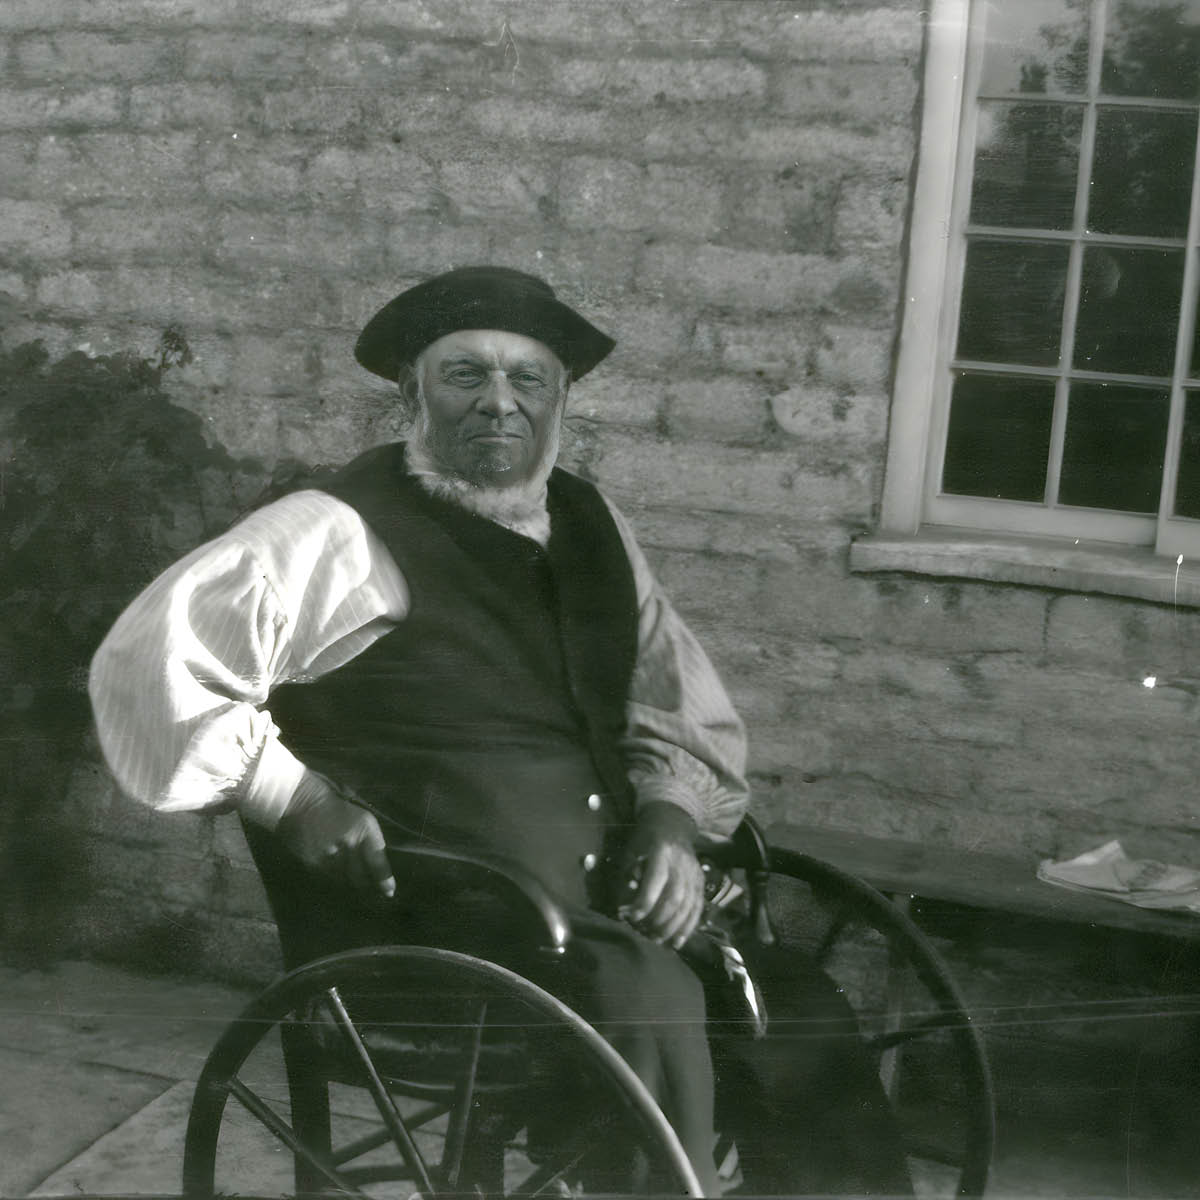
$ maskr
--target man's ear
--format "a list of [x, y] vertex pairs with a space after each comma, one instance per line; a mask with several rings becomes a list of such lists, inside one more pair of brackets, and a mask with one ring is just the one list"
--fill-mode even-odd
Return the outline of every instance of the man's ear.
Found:
[[411, 363], [403, 363], [399, 368], [397, 379], [402, 405], [406, 413], [411, 417], [416, 417], [419, 401], [419, 383], [416, 367]]
[[414, 365], [410, 362], [401, 363], [398, 369], [397, 382], [402, 396], [407, 400], [415, 400], [417, 396], [417, 375]]

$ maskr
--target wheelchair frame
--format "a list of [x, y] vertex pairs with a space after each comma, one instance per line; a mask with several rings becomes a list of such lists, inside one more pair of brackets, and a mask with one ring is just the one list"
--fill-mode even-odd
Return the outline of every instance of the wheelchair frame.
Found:
[[[183, 1190], [188, 1198], [212, 1197], [223, 1117], [231, 1096], [294, 1155], [297, 1193], [334, 1190], [353, 1195], [384, 1178], [407, 1180], [406, 1195], [434, 1196], [482, 1190], [487, 1194], [544, 1195], [580, 1165], [604, 1130], [586, 1128], [575, 1133], [552, 1159], [535, 1165], [511, 1194], [504, 1179], [503, 1142], [513, 1131], [502, 1127], [481, 1138], [478, 1124], [488, 1086], [480, 1059], [486, 1004], [464, 1044], [465, 1069], [453, 1084], [431, 1089], [385, 1077], [343, 1001], [343, 995], [434, 969], [503, 1002], [515, 1001], [565, 1031], [621, 1109], [618, 1123], [661, 1190], [700, 1195], [700, 1185], [674, 1133], [642, 1083], [606, 1041], [567, 1006], [525, 978], [494, 963], [455, 952], [414, 946], [386, 946], [338, 953], [290, 972], [259, 995], [227, 1029], [210, 1054], [197, 1085], [186, 1136]], [[894, 1098], [900, 1085], [900, 1057], [927, 1038], [947, 1042], [962, 1103], [960, 1146], [942, 1147], [923, 1137], [905, 1141], [912, 1158], [945, 1164], [954, 1196], [981, 1197], [986, 1186], [994, 1139], [992, 1088], [981, 1036], [936, 949], [905, 913], [869, 885], [818, 859], [787, 850], [770, 851], [757, 825], [747, 817], [730, 842], [703, 848], [704, 858], [724, 870], [744, 872], [751, 928], [762, 941], [780, 937], [769, 910], [772, 876], [809, 890], [833, 911], [811, 953], [826, 970], [847, 938], [884, 939], [888, 954], [888, 988], [893, 989], [897, 965], [906, 962], [933, 1006], [908, 1020], [889, 991], [883, 1028], [863, 1035], [869, 1049], [879, 1057], [884, 1083]], [[368, 1090], [381, 1123], [375, 1132], [336, 1148], [331, 1144], [328, 1082], [295, 1065], [305, 1060], [304, 1023], [296, 1018], [321, 1004], [355, 1060], [358, 1082]], [[562, 954], [570, 937], [567, 918], [536, 880], [511, 864], [424, 847], [402, 846], [391, 849], [398, 871], [408, 862], [434, 863], [456, 881], [486, 880], [513, 893], [536, 914], [546, 953]], [[292, 1114], [291, 1125], [238, 1074], [252, 1052], [277, 1025], [283, 1039]], [[354, 1160], [389, 1142], [401, 1158], [390, 1174], [376, 1166], [354, 1167]], [[440, 1163], [431, 1164], [418, 1146], [431, 1122], [445, 1120]], [[395, 1094], [408, 1098], [405, 1112]]]

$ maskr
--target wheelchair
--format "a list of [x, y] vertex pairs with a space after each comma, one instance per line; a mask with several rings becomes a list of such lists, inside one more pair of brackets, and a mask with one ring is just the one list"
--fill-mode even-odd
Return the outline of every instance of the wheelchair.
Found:
[[[343, 951], [292, 970], [256, 997], [219, 1037], [198, 1078], [186, 1133], [182, 1190], [191, 1200], [252, 1190], [263, 1195], [261, 1160], [247, 1173], [247, 1156], [274, 1155], [277, 1172], [271, 1193], [410, 1197], [575, 1195], [619, 1192], [700, 1195], [700, 1184], [675, 1134], [641, 1081], [600, 1034], [554, 996], [522, 975], [485, 958], [428, 945], [386, 945]], [[758, 826], [748, 817], [728, 842], [703, 848], [701, 863], [743, 934], [802, 954], [825, 970], [848, 999], [897, 1115], [917, 1196], [981, 1196], [986, 1186], [994, 1139], [994, 1102], [982, 1039], [937, 951], [907, 915], [863, 881], [808, 855], [768, 847]], [[569, 919], [537, 881], [511, 863], [421, 845], [390, 847], [395, 872], [422, 871], [444, 888], [482, 888], [503, 894], [525, 914], [543, 960], [571, 953]], [[729, 1162], [728, 1147], [718, 1133], [715, 1154]]]

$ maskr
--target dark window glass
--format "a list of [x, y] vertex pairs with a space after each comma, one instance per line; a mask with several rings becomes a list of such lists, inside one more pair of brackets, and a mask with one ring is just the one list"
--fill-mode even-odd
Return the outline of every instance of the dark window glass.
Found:
[[1079, 93], [1086, 87], [1090, 16], [1089, 8], [1072, 0], [1005, 0], [980, 9], [984, 13], [986, 42], [980, 91], [985, 95], [1009, 92], [1040, 93], [1051, 91]]
[[1186, 237], [1196, 139], [1196, 114], [1106, 109], [1098, 113], [1096, 146], [1089, 199], [1088, 228], [1097, 232], [1163, 237]]
[[1200, 393], [1188, 392], [1186, 401], [1174, 512], [1177, 516], [1200, 519]]
[[1039, 502], [1044, 500], [1047, 462], [1054, 400], [1053, 381], [965, 374], [956, 377], [952, 395], [942, 485], [943, 491], [951, 494]]
[[967, 253], [958, 339], [958, 356], [981, 361], [1042, 366], [1058, 364], [1060, 353], [1060, 332], [1069, 251], [1067, 246], [981, 240], [970, 243]]
[[980, 104], [970, 219], [975, 224], [1056, 229], [1072, 228], [1083, 112], [1080, 107], [1049, 104], [985, 102]]
[[1079, 369], [1141, 375], [1167, 376], [1172, 373], [1184, 260], [1183, 252], [1091, 246], [1085, 250], [1073, 365]]
[[1200, 2], [1196, 0], [1110, 0], [1101, 77], [1102, 91], [1112, 95], [1182, 99], [1191, 99], [1200, 95]]
[[1169, 410], [1169, 393], [1161, 390], [1089, 383], [1072, 385], [1069, 399], [1059, 494], [1061, 504], [1143, 513], [1158, 511]]
[[1196, 321], [1193, 326], [1192, 335], [1191, 361], [1190, 364], [1189, 373], [1193, 378], [1200, 374], [1200, 321]]

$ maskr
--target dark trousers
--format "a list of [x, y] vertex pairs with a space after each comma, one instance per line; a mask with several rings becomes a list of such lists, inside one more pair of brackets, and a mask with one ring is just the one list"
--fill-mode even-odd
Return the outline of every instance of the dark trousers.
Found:
[[871, 1056], [867, 1053], [850, 1006], [829, 977], [803, 955], [739, 938], [741, 952], [764, 994], [769, 1017], [766, 1037], [758, 1038], [737, 986], [708, 969], [694, 970], [675, 951], [654, 944], [625, 925], [589, 914], [576, 916], [573, 931], [574, 966], [540, 983], [566, 1000], [619, 1050], [655, 1097], [679, 1137], [708, 1196], [721, 1193], [713, 1160], [714, 1129], [736, 1141], [746, 1195], [800, 1195], [908, 1196], [912, 1190], [898, 1130]]
[[755, 1040], [748, 1015], [729, 982], [708, 971], [697, 972], [674, 951], [651, 942], [626, 924], [587, 910], [569, 909], [573, 938], [566, 954], [555, 961], [529, 954], [530, 938], [513, 935], [513, 914], [497, 909], [491, 897], [474, 895], [450, 905], [443, 896], [401, 891], [394, 904], [373, 904], [298, 866], [263, 836], [247, 831], [275, 913], [288, 968], [340, 950], [372, 944], [424, 944], [463, 951], [507, 965], [569, 1004], [620, 1052], [660, 1105], [675, 1130], [707, 1194], [720, 1194], [713, 1160], [714, 1128], [736, 1139], [747, 1194], [907, 1195], [912, 1193], [897, 1131], [873, 1063], [865, 1051], [850, 1007], [829, 978], [800, 955], [742, 939], [740, 949], [766, 997], [769, 1022], [767, 1037]]
[[908, 1196], [913, 1193], [899, 1132], [872, 1056], [866, 1050], [850, 1006], [829, 977], [799, 952], [761, 946], [748, 936], [739, 940], [739, 948], [763, 993], [769, 1018], [767, 1036], [755, 1040], [726, 986], [709, 985], [710, 1042], [716, 1071], [716, 1127], [736, 1140], [744, 1178], [741, 1190], [749, 1195], [813, 1195]]

